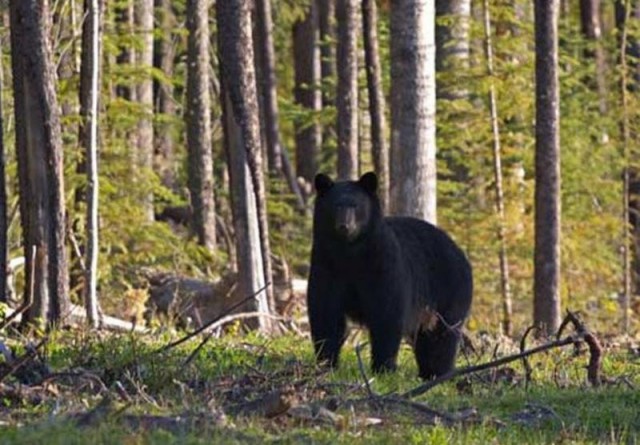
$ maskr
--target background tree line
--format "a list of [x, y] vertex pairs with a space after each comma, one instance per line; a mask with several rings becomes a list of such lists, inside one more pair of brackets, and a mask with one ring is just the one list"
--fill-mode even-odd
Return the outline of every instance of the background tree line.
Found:
[[[629, 330], [640, 268], [638, 257], [637, 98], [640, 7], [636, 1], [414, 0], [385, 2], [345, 0], [286, 1], [198, 0], [14, 0], [1, 3], [2, 104], [3, 137], [0, 197], [0, 263], [24, 254], [26, 264], [20, 291], [33, 302], [25, 317], [55, 322], [66, 316], [70, 300], [86, 301], [91, 320], [97, 323], [96, 291], [103, 311], [120, 315], [140, 310], [141, 271], [149, 267], [202, 277], [218, 276], [225, 267], [238, 270], [241, 293], [251, 295], [272, 281], [271, 252], [288, 260], [296, 274], [305, 277], [310, 243], [311, 183], [319, 170], [349, 179], [373, 168], [381, 178], [381, 199], [388, 212], [422, 217], [446, 228], [464, 246], [474, 265], [476, 288], [471, 328], [502, 329], [506, 334], [535, 320], [554, 330], [562, 303]], [[267, 313], [275, 307], [271, 286], [257, 298], [254, 308]]]

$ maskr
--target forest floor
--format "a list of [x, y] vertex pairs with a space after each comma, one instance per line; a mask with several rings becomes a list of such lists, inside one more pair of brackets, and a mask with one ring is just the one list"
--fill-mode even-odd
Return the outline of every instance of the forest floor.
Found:
[[[332, 372], [315, 367], [309, 339], [292, 333], [271, 339], [255, 334], [230, 333], [199, 348], [200, 337], [162, 351], [177, 335], [162, 332], [153, 335], [89, 333], [80, 331], [53, 332], [46, 342], [26, 349], [15, 340], [4, 339], [2, 343], [17, 351], [14, 366], [0, 365], [0, 444], [18, 444], [259, 443], [392, 443], [396, 444], [507, 443], [635, 443], [640, 442], [640, 353], [630, 342], [600, 339], [604, 349], [599, 387], [589, 384], [586, 369], [591, 356], [583, 342], [581, 348], [571, 344], [529, 356], [528, 366], [519, 360], [446, 381], [411, 399], [403, 393], [421, 385], [410, 349], [403, 345], [397, 373], [372, 377], [368, 369], [369, 352], [363, 333], [352, 336], [342, 355], [341, 368]], [[520, 351], [520, 345], [511, 341], [476, 335], [459, 356], [458, 368], [492, 361]], [[528, 339], [528, 349], [540, 344]]]

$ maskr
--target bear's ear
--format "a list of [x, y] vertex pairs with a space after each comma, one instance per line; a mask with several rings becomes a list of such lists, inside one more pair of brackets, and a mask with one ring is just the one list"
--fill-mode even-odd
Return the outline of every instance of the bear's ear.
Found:
[[377, 175], [373, 172], [367, 172], [358, 180], [358, 184], [366, 191], [371, 194], [375, 194], [377, 190], [378, 182]]
[[325, 174], [320, 173], [315, 176], [314, 182], [316, 191], [318, 194], [322, 194], [330, 189], [335, 183]]

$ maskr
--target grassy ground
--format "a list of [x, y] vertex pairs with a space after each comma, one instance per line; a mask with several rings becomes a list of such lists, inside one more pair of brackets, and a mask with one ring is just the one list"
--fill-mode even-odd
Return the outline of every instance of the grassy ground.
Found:
[[[24, 371], [7, 378], [0, 385], [0, 444], [19, 444], [256, 443], [437, 443], [637, 443], [640, 438], [640, 358], [622, 347], [607, 350], [602, 370], [607, 382], [597, 389], [586, 383], [586, 353], [576, 354], [572, 346], [531, 357], [532, 379], [526, 383], [521, 362], [446, 382], [415, 399], [415, 404], [386, 397], [371, 397], [364, 384], [353, 345], [346, 348], [340, 370], [329, 372], [315, 369], [309, 340], [293, 335], [268, 340], [257, 335], [232, 335], [208, 343], [189, 363], [185, 363], [199, 341], [192, 341], [163, 353], [153, 352], [170, 341], [168, 337], [99, 336], [76, 332], [56, 333], [48, 343], [45, 356], [24, 366]], [[375, 377], [370, 388], [377, 395], [399, 394], [420, 384], [409, 348], [402, 348], [399, 373]], [[483, 362], [508, 353], [510, 344], [475, 339], [476, 352], [461, 354], [458, 366]], [[368, 362], [368, 348], [363, 348], [364, 362]], [[16, 376], [28, 384], [18, 384]]]

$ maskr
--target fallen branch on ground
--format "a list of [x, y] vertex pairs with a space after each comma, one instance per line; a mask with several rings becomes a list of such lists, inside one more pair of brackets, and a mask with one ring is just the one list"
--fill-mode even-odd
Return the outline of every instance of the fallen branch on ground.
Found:
[[[470, 374], [489, 369], [527, 357], [534, 354], [576, 343], [582, 340], [586, 342], [589, 346], [590, 352], [590, 360], [588, 368], [588, 376], [589, 382], [596, 387], [600, 381], [599, 372], [601, 361], [602, 350], [597, 340], [593, 334], [588, 331], [584, 325], [574, 313], [568, 312], [558, 331], [557, 339], [526, 351], [520, 353], [507, 356], [486, 363], [453, 370], [433, 380], [424, 383], [415, 388], [404, 393], [401, 397], [412, 398], [425, 393], [434, 387], [440, 384], [460, 376]], [[564, 329], [569, 323], [573, 324], [576, 332], [564, 338], [560, 339], [561, 334]]]

